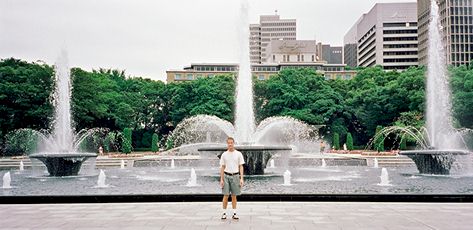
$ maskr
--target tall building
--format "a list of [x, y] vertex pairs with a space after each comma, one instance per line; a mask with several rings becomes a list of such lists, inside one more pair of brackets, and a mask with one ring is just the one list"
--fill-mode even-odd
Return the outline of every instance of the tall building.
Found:
[[[344, 60], [347, 65], [353, 65], [356, 58], [356, 66], [368, 67], [377, 65], [381, 65], [385, 69], [389, 70], [394, 69], [405, 69], [409, 67], [418, 65], [418, 50], [417, 27], [417, 3], [413, 2], [405, 3], [378, 3], [367, 13], [362, 16], [349, 31], [345, 36], [344, 43], [345, 53]], [[355, 54], [355, 43], [356, 45], [356, 57]]]
[[281, 19], [279, 15], [264, 15], [260, 16], [260, 24], [250, 24], [250, 57], [251, 63], [255, 64], [266, 63], [266, 48], [270, 41], [275, 40], [296, 40], [296, 19]]
[[[443, 30], [443, 39], [447, 56], [446, 59], [448, 65], [459, 65], [468, 64], [473, 58], [473, 3], [472, 5], [473, 0], [437, 0], [439, 7], [441, 23]], [[428, 53], [427, 49], [428, 43], [428, 25], [430, 18], [430, 14], [431, 0], [417, 0], [418, 11], [419, 33], [419, 63], [426, 66]]]

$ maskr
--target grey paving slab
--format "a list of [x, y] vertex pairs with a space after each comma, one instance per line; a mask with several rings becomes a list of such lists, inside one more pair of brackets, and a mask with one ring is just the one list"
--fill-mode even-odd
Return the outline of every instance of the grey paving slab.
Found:
[[473, 229], [473, 204], [469, 203], [378, 203], [306, 202], [240, 202], [238, 211], [241, 219], [237, 221], [229, 219], [220, 221], [221, 207], [219, 202], [207, 203], [194, 202], [196, 203], [135, 203], [69, 204], [4, 205], [0, 205], [0, 228], [17, 230], [24, 229], [158, 229], [162, 230], [175, 229], [286, 229], [379, 229], [389, 230], [394, 229], [436, 230], [447, 229]]

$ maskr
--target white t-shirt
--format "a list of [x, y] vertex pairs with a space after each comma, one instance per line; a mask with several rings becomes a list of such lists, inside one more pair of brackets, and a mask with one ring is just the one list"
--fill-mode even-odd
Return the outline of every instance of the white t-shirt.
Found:
[[220, 166], [226, 165], [224, 171], [228, 173], [238, 173], [239, 171], [239, 165], [245, 164], [244, 159], [242, 153], [236, 150], [232, 151], [234, 152], [225, 151], [221, 156], [220, 161]]

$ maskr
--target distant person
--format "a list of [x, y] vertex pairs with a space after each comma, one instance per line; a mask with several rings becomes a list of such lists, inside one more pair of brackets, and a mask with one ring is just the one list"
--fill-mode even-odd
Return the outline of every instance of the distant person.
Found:
[[103, 155], [103, 147], [101, 146], [100, 145], [98, 149], [99, 155]]
[[323, 153], [325, 152], [325, 148], [326, 146], [325, 141], [321, 141], [320, 146], [320, 152]]
[[221, 219], [223, 220], [227, 218], [227, 212], [228, 198], [231, 193], [232, 200], [232, 204], [233, 212], [232, 219], [238, 220], [239, 218], [237, 214], [237, 196], [241, 194], [241, 188], [244, 184], [243, 173], [243, 169], [244, 159], [242, 153], [234, 149], [234, 139], [231, 137], [227, 137], [227, 150], [221, 155], [220, 162], [221, 169], [220, 172], [220, 184], [224, 196], [222, 201], [223, 213]]

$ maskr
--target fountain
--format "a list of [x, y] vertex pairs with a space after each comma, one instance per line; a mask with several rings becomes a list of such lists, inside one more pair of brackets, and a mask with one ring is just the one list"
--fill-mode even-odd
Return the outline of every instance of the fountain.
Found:
[[125, 167], [125, 163], [123, 159], [122, 159], [120, 163], [120, 169], [124, 169]]
[[[216, 137], [212, 139], [224, 143], [226, 136], [233, 136], [236, 142], [235, 148], [243, 154], [245, 161], [244, 170], [246, 175], [259, 175], [263, 174], [267, 164], [274, 154], [278, 152], [287, 153], [294, 149], [288, 145], [295, 143], [294, 140], [308, 140], [311, 138], [318, 139], [313, 135], [315, 128], [295, 119], [287, 117], [274, 117], [265, 119], [256, 127], [253, 104], [253, 87], [250, 62], [249, 39], [250, 35], [249, 30], [248, 7], [248, 2], [244, 2], [241, 7], [241, 23], [239, 27], [240, 43], [240, 62], [237, 80], [236, 94], [235, 121], [234, 126], [229, 122], [220, 119], [220, 118], [202, 115], [188, 119], [196, 122], [183, 121], [181, 126], [176, 127], [175, 133], [179, 136], [172, 140], [178, 139], [183, 136], [191, 136], [193, 140], [181, 142], [186, 143], [194, 143], [199, 141], [210, 140], [209, 133], [214, 132]], [[197, 150], [202, 153], [210, 153], [218, 156], [227, 149], [226, 145], [209, 146], [205, 145]], [[202, 133], [200, 138], [196, 138], [196, 132]], [[313, 144], [318, 141], [312, 141]]]
[[274, 159], [272, 159], [270, 160], [270, 164], [269, 168], [275, 168], [275, 166]]
[[191, 172], [190, 177], [188, 181], [187, 186], [192, 187], [197, 186], [197, 178], [196, 173], [194, 168], [191, 168]]
[[377, 185], [382, 186], [391, 186], [389, 179], [389, 177], [388, 172], [386, 168], [382, 168], [381, 173], [380, 180], [381, 180], [379, 184]]
[[327, 167], [326, 162], [324, 158], [322, 158], [321, 163], [321, 167], [323, 168]]
[[12, 188], [10, 184], [11, 184], [11, 179], [10, 172], [8, 172], [4, 174], [3, 179], [3, 184], [2, 188], [4, 189], [8, 189]]
[[65, 51], [63, 51], [55, 66], [55, 84], [56, 82], [54, 95], [55, 115], [53, 133], [48, 137], [44, 137], [45, 143], [45, 151], [29, 155], [30, 158], [39, 160], [45, 164], [50, 175], [51, 176], [69, 176], [78, 175], [82, 164], [85, 161], [89, 158], [98, 156], [94, 153], [79, 153], [78, 151], [79, 145], [86, 135], [74, 135], [71, 123], [71, 81], [70, 72], [67, 61], [67, 55]]
[[287, 186], [293, 185], [291, 183], [291, 172], [288, 170], [286, 170], [283, 175], [284, 180], [284, 184], [282, 185]]
[[19, 169], [20, 171], [24, 171], [24, 164], [22, 160], [21, 159]]
[[171, 161], [171, 163], [170, 168], [173, 169], [175, 168], [175, 162], [173, 158]]
[[100, 188], [105, 188], [109, 186], [106, 183], [106, 176], [103, 170], [100, 170], [99, 177], [98, 175], [97, 186], [95, 187]]
[[453, 128], [452, 121], [452, 116], [451, 95], [449, 85], [449, 79], [446, 66], [444, 46], [442, 42], [440, 19], [437, 1], [431, 1], [431, 9], [430, 13], [431, 19], [429, 25], [428, 54], [427, 79], [427, 87], [426, 94], [427, 98], [426, 121], [428, 148], [423, 150], [401, 151], [400, 155], [406, 155], [414, 161], [420, 173], [425, 174], [450, 174], [450, 170], [456, 155], [465, 155], [469, 154], [461, 140], [458, 132]]

